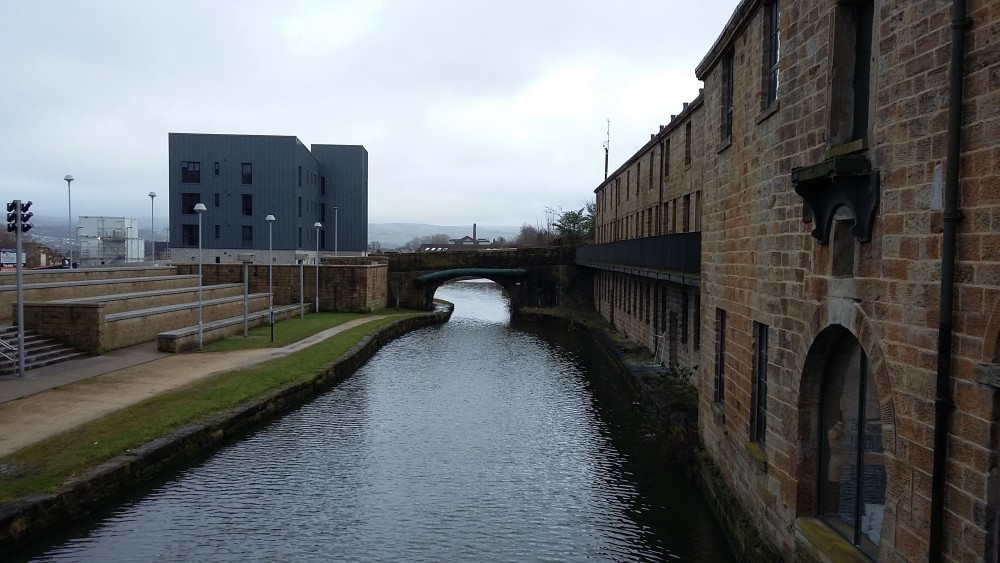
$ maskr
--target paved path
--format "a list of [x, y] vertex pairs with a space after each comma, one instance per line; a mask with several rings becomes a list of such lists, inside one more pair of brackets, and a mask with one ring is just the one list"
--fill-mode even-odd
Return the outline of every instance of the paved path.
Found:
[[180, 387], [214, 374], [241, 369], [300, 350], [349, 329], [386, 316], [369, 316], [347, 322], [285, 347], [222, 352], [207, 352], [180, 354], [167, 354], [156, 351], [155, 341], [100, 356], [85, 358], [29, 371], [23, 379], [0, 379], [0, 457], [25, 446], [163, 392]]

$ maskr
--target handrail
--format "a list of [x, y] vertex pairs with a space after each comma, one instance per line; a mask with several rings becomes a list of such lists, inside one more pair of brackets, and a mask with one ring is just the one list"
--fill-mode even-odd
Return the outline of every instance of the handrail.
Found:
[[15, 357], [13, 358], [8, 355], [2, 351], [0, 351], [0, 355], [13, 363], [17, 363], [17, 348], [4, 340], [5, 339], [0, 338], [0, 347], [1, 347], [14, 352]]

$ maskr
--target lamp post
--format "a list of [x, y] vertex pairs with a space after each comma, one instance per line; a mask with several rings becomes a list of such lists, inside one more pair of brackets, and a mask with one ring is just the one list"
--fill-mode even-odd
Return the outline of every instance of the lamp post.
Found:
[[273, 223], [276, 219], [273, 214], [268, 214], [265, 218], [265, 220], [268, 224], [269, 240], [269, 322], [271, 329], [271, 342], [273, 343], [274, 320], [273, 303], [273, 255], [272, 232], [272, 227]]
[[316, 230], [316, 244], [315, 267], [316, 272], [315, 279], [315, 312], [318, 313], [320, 305], [319, 282], [320, 272], [319, 268], [320, 264], [319, 252], [320, 242], [319, 244], [320, 234], [320, 230], [323, 225], [319, 222], [315, 222], [314, 226]]
[[150, 237], [151, 245], [151, 261], [155, 261], [155, 238], [154, 215], [154, 199], [156, 196], [156, 192], [151, 191], [147, 194], [151, 201], [151, 233]]
[[75, 243], [75, 236], [76, 233], [73, 228], [72, 223], [71, 191], [71, 183], [75, 178], [71, 175], [66, 175], [64, 178], [67, 184], [68, 200], [68, 205], [69, 209], [68, 214], [68, 219], [69, 233], [74, 239], [69, 241], [70, 248], [69, 255], [69, 268], [73, 270], [73, 247]]
[[202, 261], [202, 215], [207, 209], [205, 205], [199, 202], [194, 206], [194, 210], [198, 215], [198, 341], [199, 351], [203, 350], [203, 329], [202, 306]]
[[339, 257], [338, 244], [338, 227], [339, 223], [338, 218], [338, 207], [333, 207], [334, 212], [335, 216], [334, 226], [335, 242], [334, 247], [335, 245], [335, 257]]

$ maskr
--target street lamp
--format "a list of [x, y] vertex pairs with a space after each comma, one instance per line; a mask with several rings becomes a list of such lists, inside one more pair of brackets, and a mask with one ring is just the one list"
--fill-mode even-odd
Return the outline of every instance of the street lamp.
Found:
[[273, 255], [272, 232], [273, 223], [276, 219], [273, 214], [269, 214], [265, 217], [265, 221], [268, 223], [269, 241], [269, 323], [271, 327], [271, 341], [273, 344], [273, 329], [274, 323], [273, 300]]
[[[69, 233], [71, 237], [75, 237], [75, 232], [72, 226], [71, 190], [70, 184], [75, 178], [71, 175], [66, 175], [64, 178], [67, 184], [69, 209], [68, 214], [68, 219]], [[73, 247], [76, 240], [70, 240], [69, 264], [69, 268], [73, 270]]]
[[319, 244], [320, 234], [320, 230], [323, 225], [319, 222], [315, 222], [314, 226], [316, 230], [316, 250], [315, 263], [316, 275], [315, 277], [316, 281], [315, 302], [316, 300], [315, 312], [318, 313], [320, 305], [319, 282], [319, 276], [320, 278], [319, 269], [320, 263], [319, 252], [320, 242]]
[[148, 195], [151, 201], [151, 233], [150, 237], [151, 243], [151, 260], [155, 262], [155, 238], [154, 215], [154, 203], [153, 201], [156, 196], [156, 192], [150, 191]]
[[334, 226], [335, 242], [334, 247], [335, 245], [335, 257], [339, 256], [338, 247], [338, 207], [333, 207], [334, 212], [335, 216]]
[[194, 206], [194, 210], [198, 215], [198, 341], [199, 351], [203, 350], [203, 328], [202, 305], [202, 215], [207, 209], [205, 205], [199, 202]]

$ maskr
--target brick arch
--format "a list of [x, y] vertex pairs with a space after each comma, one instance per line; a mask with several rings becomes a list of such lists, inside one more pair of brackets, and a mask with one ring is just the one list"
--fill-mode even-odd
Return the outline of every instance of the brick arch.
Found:
[[799, 337], [795, 368], [800, 375], [797, 404], [798, 420], [796, 441], [799, 452], [796, 469], [797, 507], [798, 515], [809, 515], [816, 507], [815, 487], [818, 477], [818, 416], [823, 377], [829, 354], [845, 335], [850, 334], [857, 340], [865, 353], [876, 387], [881, 414], [883, 447], [887, 458], [888, 486], [892, 488], [893, 472], [888, 470], [897, 457], [896, 423], [890, 372], [876, 331], [859, 305], [851, 301], [834, 299], [817, 306], [806, 329]]

